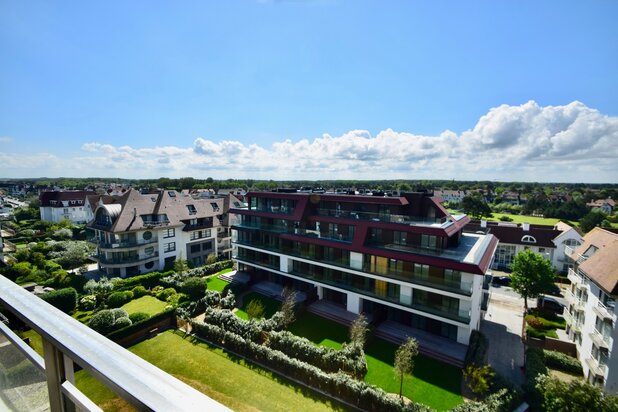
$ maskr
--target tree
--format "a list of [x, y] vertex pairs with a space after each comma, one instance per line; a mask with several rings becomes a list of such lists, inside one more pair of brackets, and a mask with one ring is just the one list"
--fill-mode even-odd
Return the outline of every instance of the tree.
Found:
[[489, 365], [479, 366], [472, 364], [464, 369], [463, 373], [464, 379], [471, 391], [478, 396], [482, 396], [488, 392], [491, 384], [491, 378], [496, 374]]
[[579, 221], [579, 226], [583, 232], [587, 233], [597, 226], [600, 226], [602, 222], [606, 219], [607, 215], [601, 211], [597, 210], [592, 210], [581, 219]]
[[48, 292], [41, 295], [39, 297], [50, 304], [64, 312], [68, 314], [74, 310], [77, 305], [77, 299], [78, 295], [76, 290], [73, 288], [66, 288]]
[[491, 210], [489, 206], [479, 194], [465, 196], [461, 202], [461, 206], [465, 214], [470, 214], [473, 218], [481, 219], [485, 216], [487, 217], [491, 216]]
[[618, 410], [618, 397], [604, 393], [601, 389], [579, 379], [574, 379], [567, 383], [546, 375], [540, 375], [537, 379], [536, 389], [542, 394], [544, 407], [547, 412], [556, 412], [565, 411], [576, 412], [599, 411], [614, 411]]
[[246, 310], [247, 314], [250, 319], [258, 319], [264, 317], [264, 306], [261, 301], [257, 299], [252, 299], [249, 303]]
[[297, 292], [292, 289], [288, 289], [287, 287], [282, 290], [283, 302], [280, 310], [281, 316], [281, 325], [283, 329], [287, 329], [290, 324], [294, 322], [295, 318], [295, 314], [294, 310], [295, 308]]
[[351, 344], [357, 346], [363, 350], [365, 345], [366, 340], [366, 336], [368, 332], [368, 324], [365, 315], [361, 313], [352, 323], [350, 327], [350, 340]]
[[180, 257], [179, 257], [175, 260], [174, 265], [174, 271], [179, 274], [183, 274], [189, 270], [188, 264], [186, 259], [182, 259], [181, 255]]
[[207, 279], [198, 277], [188, 277], [181, 285], [181, 292], [187, 294], [191, 300], [197, 300], [204, 297], [207, 286]]
[[400, 380], [400, 389], [399, 394], [401, 399], [403, 399], [402, 394], [404, 376], [407, 374], [411, 375], [414, 367], [414, 358], [418, 353], [418, 342], [413, 338], [408, 337], [406, 341], [398, 347], [397, 351], [396, 349], [394, 367], [396, 374]]
[[553, 285], [555, 274], [550, 262], [542, 256], [528, 249], [521, 251], [515, 256], [511, 265], [512, 272], [511, 277], [511, 286], [524, 300], [524, 307], [527, 313], [528, 307], [528, 298], [534, 298], [550, 289]]
[[216, 263], [218, 260], [217, 256], [214, 254], [212, 253], [207, 256], [206, 262], [208, 265]]

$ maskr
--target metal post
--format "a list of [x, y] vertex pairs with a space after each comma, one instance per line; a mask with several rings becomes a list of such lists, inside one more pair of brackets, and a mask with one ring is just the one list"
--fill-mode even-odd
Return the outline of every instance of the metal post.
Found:
[[63, 395], [62, 388], [62, 383], [67, 380], [74, 384], [73, 362], [60, 351], [55, 346], [45, 339], [42, 339], [45, 365], [45, 375], [46, 373], [50, 405], [51, 412], [75, 412], [75, 405]]

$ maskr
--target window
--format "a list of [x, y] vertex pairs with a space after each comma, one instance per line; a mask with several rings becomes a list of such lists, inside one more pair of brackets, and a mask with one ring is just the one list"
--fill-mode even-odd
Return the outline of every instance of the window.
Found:
[[174, 237], [175, 235], [175, 228], [168, 228], [163, 231], [163, 238], [167, 238]]
[[429, 266], [428, 265], [418, 264], [414, 264], [414, 272], [417, 277], [421, 279], [427, 279], [428, 277]]
[[407, 241], [407, 232], [395, 231], [393, 233], [393, 243], [397, 245], [406, 245]]
[[578, 240], [574, 239], [568, 239], [562, 242], [562, 243], [566, 245], [567, 246], [571, 246], [569, 247], [576, 246], [580, 246], [581, 244]]
[[215, 212], [219, 211], [219, 207], [217, 203], [213, 202], [211, 202], [211, 206], [214, 212]]
[[545, 252], [545, 248], [539, 248], [539, 253], [544, 254]]
[[535, 238], [533, 236], [529, 235], [524, 235], [521, 240], [521, 242], [526, 243], [535, 243], [537, 242]]
[[154, 252], [154, 247], [147, 247], [145, 250], [145, 254], [148, 256], [152, 255]]
[[190, 248], [190, 252], [192, 253], [196, 253], [200, 252], [201, 249], [199, 244], [195, 245], [191, 245]]
[[428, 235], [422, 234], [421, 237], [421, 248], [436, 249], [437, 237], [432, 235]]
[[194, 205], [190, 204], [191, 205], [187, 205], [187, 210], [188, 208], [189, 214], [191, 214], [192, 215], [197, 213], [197, 211]]
[[176, 249], [176, 243], [174, 242], [171, 242], [164, 244], [164, 252], [168, 252], [175, 251]]
[[145, 265], [144, 265], [147, 270], [148, 268], [148, 270], [153, 268], [154, 266], [154, 262], [152, 261], [145, 263]]
[[176, 193], [173, 191], [168, 191], [168, 193], [169, 197], [173, 197], [172, 198], [176, 197]]
[[148, 241], [149, 240], [152, 238], [152, 232], [148, 231], [147, 231], [143, 233], [143, 239]]

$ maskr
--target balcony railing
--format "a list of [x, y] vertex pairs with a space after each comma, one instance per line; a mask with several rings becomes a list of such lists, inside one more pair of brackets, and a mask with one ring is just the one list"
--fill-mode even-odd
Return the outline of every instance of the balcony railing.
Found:
[[589, 335], [591, 339], [596, 346], [600, 348], [609, 349], [609, 343], [608, 341], [598, 330], [594, 329]]
[[601, 363], [590, 354], [589, 355], [589, 356], [585, 361], [589, 368], [592, 373], [596, 376], [601, 377], [605, 377], [605, 376], [607, 372], [607, 365], [603, 363]]
[[357, 219], [374, 221], [375, 222], [394, 223], [398, 224], [427, 226], [440, 225], [440, 226], [451, 221], [447, 217], [437, 218], [431, 218], [420, 216], [414, 216], [391, 214], [384, 214], [372, 212], [354, 211], [318, 208], [316, 211], [319, 216], [333, 217], [357, 220]]
[[578, 264], [582, 263], [583, 262], [589, 258], [576, 252], [574, 248], [567, 246], [565, 246], [565, 255]]
[[31, 327], [42, 337], [44, 354], [43, 359], [28, 346], [4, 324], [0, 323], [0, 338], [6, 338], [5, 345], [9, 342], [14, 355], [1, 360], [11, 362], [32, 362], [24, 368], [32, 379], [27, 382], [6, 382], [2, 390], [20, 391], [23, 397], [15, 407], [16, 410], [50, 410], [54, 412], [82, 410], [87, 411], [101, 411], [96, 405], [75, 387], [73, 364], [77, 364], [139, 410], [166, 411], [229, 410], [222, 405], [94, 331], [0, 275], [0, 303]]
[[135, 255], [119, 257], [107, 257], [102, 254], [98, 255], [96, 254], [91, 256], [92, 259], [106, 265], [121, 265], [135, 263], [140, 263], [152, 260], [158, 258], [159, 254], [157, 251], [152, 254], [147, 256]]
[[134, 248], [155, 243], [159, 242], [157, 238], [152, 238], [148, 240], [143, 240], [110, 242], [96, 238], [94, 238], [89, 241], [95, 244], [102, 249], [113, 249]]
[[596, 303], [598, 304], [593, 307], [593, 311], [600, 317], [603, 319], [607, 319], [613, 321], [617, 320], [616, 319], [616, 315], [613, 307], [611, 307], [604, 305], [600, 300]]
[[1, 252], [7, 253], [11, 253], [16, 252], [17, 248], [16, 245], [9, 241], [5, 239], [2, 239], [3, 248], [0, 251]]

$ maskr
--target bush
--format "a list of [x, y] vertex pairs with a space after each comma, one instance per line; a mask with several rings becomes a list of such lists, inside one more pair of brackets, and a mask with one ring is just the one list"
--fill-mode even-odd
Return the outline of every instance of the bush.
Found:
[[567, 383], [541, 374], [537, 379], [536, 389], [542, 394], [544, 410], [548, 412], [575, 411], [618, 411], [618, 397], [609, 394], [605, 394], [601, 389], [579, 379], [574, 379]]
[[488, 343], [487, 338], [480, 332], [476, 330], [473, 330], [470, 337], [468, 349], [466, 355], [464, 362], [465, 366], [468, 366], [473, 364], [477, 366], [482, 366], [487, 363], [487, 359]]
[[68, 314], [74, 310], [77, 305], [77, 291], [73, 288], [66, 288], [53, 291], [38, 296], [45, 301], [49, 303], [55, 307]]
[[137, 286], [142, 286], [146, 288], [153, 288], [159, 284], [162, 278], [169, 275], [169, 272], [164, 273], [156, 272], [152, 272], [147, 274], [135, 276], [128, 278], [122, 279], [118, 279], [114, 284], [114, 290], [118, 291], [121, 290], [129, 290]]
[[166, 288], [162, 290], [161, 290], [157, 293], [156, 294], [156, 298], [162, 301], [166, 302], [169, 297], [175, 294], [176, 294], [176, 290], [172, 288]]
[[520, 403], [521, 397], [518, 393], [510, 391], [506, 389], [502, 389], [488, 396], [485, 400], [481, 401], [465, 402], [452, 409], [452, 412], [510, 412], [516, 409]]
[[111, 293], [107, 299], [107, 305], [111, 308], [117, 308], [132, 300], [134, 296], [131, 291], [121, 291], [117, 292]]
[[207, 282], [206, 278], [194, 277], [190, 277], [183, 281], [181, 288], [181, 292], [187, 294], [191, 300], [196, 300], [204, 297], [207, 286]]
[[526, 365], [524, 389], [526, 393], [526, 397], [528, 402], [534, 410], [539, 409], [542, 402], [542, 396], [536, 386], [536, 381], [538, 376], [547, 374], [548, 372], [544, 362], [544, 354], [543, 350], [539, 348], [529, 347], [526, 352]]
[[106, 309], [99, 311], [93, 315], [88, 324], [89, 327], [102, 334], [107, 334], [123, 325], [127, 327], [126, 321], [118, 321], [122, 318], [127, 318], [129, 321], [127, 312], [121, 309], [117, 308], [115, 309]]
[[114, 325], [114, 329], [121, 329], [132, 325], [132, 322], [129, 317], [122, 317], [117, 319]]
[[173, 310], [169, 311], [165, 311], [148, 318], [140, 321], [135, 321], [129, 326], [119, 329], [115, 330], [106, 336], [110, 339], [116, 341], [125, 337], [129, 336], [137, 331], [145, 329], [150, 329], [152, 325], [156, 324], [167, 317], [173, 316]]
[[557, 351], [547, 350], [543, 350], [544, 356], [545, 365], [565, 372], [579, 375], [583, 375], [583, 372], [581, 364], [579, 360], [566, 354]]
[[139, 298], [149, 294], [148, 290], [143, 286], [140, 285], [135, 287], [131, 290], [135, 299]]
[[129, 315], [129, 319], [135, 324], [136, 323], [141, 322], [150, 318], [150, 315], [146, 313], [142, 312], [137, 312]]
[[97, 300], [95, 295], [84, 295], [79, 301], [79, 306], [81, 309], [88, 310], [93, 310], [96, 306], [96, 304]]

